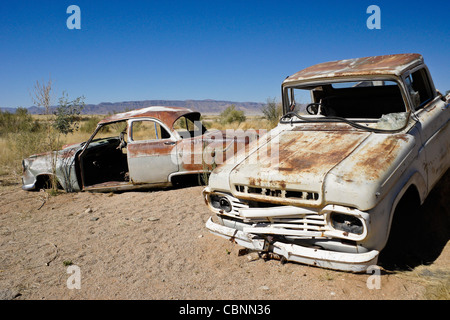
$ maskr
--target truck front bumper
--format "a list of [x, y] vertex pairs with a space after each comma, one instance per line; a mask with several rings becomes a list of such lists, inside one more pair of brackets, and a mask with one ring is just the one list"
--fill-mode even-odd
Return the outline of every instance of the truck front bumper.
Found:
[[369, 266], [376, 264], [378, 259], [379, 251], [374, 250], [363, 253], [348, 253], [309, 248], [294, 244], [277, 241], [269, 243], [267, 240], [255, 235], [221, 225], [212, 221], [211, 216], [206, 223], [207, 229], [214, 234], [233, 241], [242, 246], [251, 250], [259, 251], [272, 252], [287, 259], [285, 260], [336, 270], [354, 272], [365, 272]]

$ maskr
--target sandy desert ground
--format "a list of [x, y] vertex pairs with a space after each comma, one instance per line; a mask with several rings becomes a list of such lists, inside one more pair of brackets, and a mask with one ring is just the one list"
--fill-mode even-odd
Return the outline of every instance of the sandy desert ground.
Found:
[[[423, 226], [430, 221], [430, 230], [422, 226], [427, 250], [435, 253], [431, 260], [410, 270], [394, 271], [382, 269], [379, 289], [370, 289], [367, 284], [372, 274], [356, 274], [329, 270], [293, 263], [282, 264], [279, 260], [264, 260], [255, 253], [239, 254], [241, 247], [209, 233], [204, 225], [210, 215], [201, 195], [202, 185], [175, 189], [117, 193], [66, 193], [48, 197], [46, 192], [24, 192], [17, 182], [5, 179], [0, 182], [0, 299], [38, 300], [45, 299], [67, 300], [132, 299], [169, 300], [173, 299], [214, 300], [230, 299], [235, 300], [287, 300], [336, 299], [345, 300], [376, 299], [412, 300], [448, 298], [450, 271], [450, 247], [448, 243], [450, 226], [448, 192], [449, 179], [447, 174], [424, 205], [422, 212], [438, 218], [419, 221]], [[80, 290], [67, 283], [72, 274], [70, 267], [79, 269]]]

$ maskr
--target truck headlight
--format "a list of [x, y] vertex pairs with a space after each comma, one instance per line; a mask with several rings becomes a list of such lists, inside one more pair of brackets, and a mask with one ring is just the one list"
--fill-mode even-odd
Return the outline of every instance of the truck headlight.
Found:
[[351, 215], [334, 212], [332, 212], [330, 216], [331, 225], [334, 229], [342, 231], [359, 235], [364, 232], [364, 228], [363, 223], [358, 217]]
[[220, 210], [224, 210], [225, 212], [229, 212], [232, 210], [232, 206], [230, 201], [229, 201], [227, 197], [221, 195], [215, 194], [210, 194], [209, 199], [210, 203], [212, 207]]

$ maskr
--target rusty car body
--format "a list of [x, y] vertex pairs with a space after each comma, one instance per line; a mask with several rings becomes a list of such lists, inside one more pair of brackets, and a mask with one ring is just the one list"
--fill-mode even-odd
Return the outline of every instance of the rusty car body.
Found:
[[244, 155], [235, 161], [226, 163], [212, 173], [208, 185], [203, 192], [207, 204], [213, 214], [205, 225], [213, 233], [233, 241], [249, 249], [274, 254], [282, 259], [327, 268], [361, 273], [377, 263], [380, 252], [386, 245], [397, 206], [402, 199], [413, 194], [422, 204], [432, 188], [448, 169], [450, 164], [450, 95], [444, 96], [436, 89], [422, 56], [418, 54], [396, 54], [328, 62], [309, 67], [285, 79], [282, 84], [283, 116], [277, 126], [269, 133], [265, 143], [256, 144]]
[[[144, 188], [165, 187], [180, 183], [193, 176], [202, 178], [210, 172], [214, 166], [221, 163], [217, 158], [226, 156], [225, 152], [220, 153], [220, 150], [234, 153], [257, 137], [257, 131], [226, 135], [225, 131], [213, 130], [208, 132], [200, 120], [200, 113], [186, 108], [178, 107], [154, 106], [113, 115], [100, 121], [91, 137], [84, 143], [65, 146], [60, 151], [31, 156], [22, 162], [23, 167], [22, 186], [23, 190], [37, 190], [45, 186], [51, 176], [56, 177], [58, 184], [67, 191], [114, 191]], [[205, 150], [211, 150], [218, 153], [208, 156], [215, 161], [205, 161]]]

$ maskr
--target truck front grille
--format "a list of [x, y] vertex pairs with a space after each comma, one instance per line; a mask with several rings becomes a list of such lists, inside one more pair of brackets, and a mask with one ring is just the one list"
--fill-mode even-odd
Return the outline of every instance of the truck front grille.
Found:
[[242, 193], [246, 194], [259, 195], [270, 197], [290, 199], [294, 200], [298, 200], [309, 201], [307, 200], [316, 201], [319, 199], [319, 193], [315, 192], [305, 191], [289, 190], [277, 189], [265, 187], [258, 187], [243, 185], [235, 185], [236, 191]]

